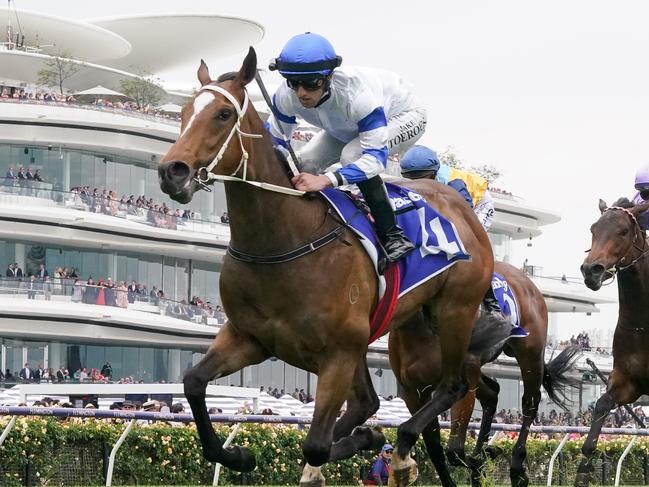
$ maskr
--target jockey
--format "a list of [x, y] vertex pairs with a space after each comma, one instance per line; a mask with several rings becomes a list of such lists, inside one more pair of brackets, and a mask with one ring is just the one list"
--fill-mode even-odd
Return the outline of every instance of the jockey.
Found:
[[[488, 190], [488, 181], [481, 177], [468, 171], [459, 170], [439, 162], [436, 152], [424, 146], [416, 145], [405, 153], [400, 162], [402, 176], [409, 179], [419, 179], [423, 178], [435, 180], [443, 183], [457, 190], [474, 211], [485, 231], [489, 229], [493, 220], [494, 210], [494, 205]], [[490, 286], [483, 300], [483, 306], [487, 312], [502, 312], [496, 298], [492, 287]], [[514, 325], [510, 333], [511, 338], [524, 338], [530, 334], [521, 327]]]
[[[412, 251], [414, 247], [397, 225], [394, 211], [379, 173], [384, 172], [389, 154], [404, 151], [420, 138], [426, 127], [426, 112], [416, 98], [410, 85], [394, 73], [369, 68], [351, 67], [339, 68], [343, 59], [336, 54], [332, 45], [322, 36], [309, 32], [292, 37], [276, 59], [271, 62], [270, 69], [277, 70], [286, 79], [273, 96], [273, 114], [269, 119], [269, 130], [276, 145], [286, 146], [282, 131], [288, 141], [297, 125], [297, 117], [323, 130], [314, 136], [297, 154], [302, 172], [291, 180], [297, 189], [312, 192], [348, 184], [356, 184], [365, 198], [374, 218], [376, 230], [389, 260], [395, 261]], [[322, 171], [338, 161], [342, 165], [341, 169]]]
[[[635, 188], [637, 192], [633, 198], [632, 202], [636, 205], [645, 203], [649, 201], [649, 164], [647, 164], [636, 171], [635, 182]], [[649, 211], [647, 211], [637, 217], [637, 220], [641, 228], [645, 231], [649, 229]]]
[[473, 209], [484, 229], [488, 231], [492, 223], [494, 214], [494, 204], [488, 189], [488, 181], [480, 176], [471, 172], [453, 168], [445, 164], [440, 163], [436, 152], [424, 146], [416, 145], [405, 153], [400, 162], [402, 176], [409, 179], [417, 179], [424, 178], [433, 179], [448, 185], [456, 189]]

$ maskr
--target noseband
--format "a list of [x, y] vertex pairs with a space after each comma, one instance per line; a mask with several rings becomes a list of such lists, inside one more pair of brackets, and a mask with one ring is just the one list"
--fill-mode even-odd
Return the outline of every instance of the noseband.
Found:
[[649, 251], [646, 239], [642, 239], [643, 244], [641, 248], [635, 245], [639, 234], [642, 236], [643, 232], [636, 217], [629, 209], [618, 206], [613, 206], [606, 209], [605, 211], [615, 210], [622, 211], [630, 217], [634, 226], [634, 235], [632, 244], [633, 248], [641, 252], [639, 256], [634, 259], [628, 264], [622, 265], [627, 257], [625, 254], [619, 261], [610, 268], [605, 271], [610, 276], [606, 279], [614, 279], [617, 273], [625, 270], [632, 266], [646, 255]]
[[[262, 138], [263, 134], [249, 134], [241, 130], [241, 122], [245, 115], [248, 107], [249, 99], [247, 91], [244, 89], [244, 100], [241, 106], [237, 99], [229, 92], [220, 86], [214, 85], [204, 85], [198, 92], [209, 91], [218, 93], [224, 96], [234, 107], [237, 113], [237, 119], [225, 141], [214, 158], [209, 164], [198, 169], [193, 179], [198, 184], [201, 189], [211, 191], [208, 185], [209, 181], [216, 180], [243, 182], [267, 190], [291, 195], [302, 196], [305, 192], [294, 189], [263, 182], [253, 181], [247, 180], [247, 168], [249, 155], [243, 144], [242, 137], [255, 138]], [[231, 140], [235, 133], [237, 134], [241, 148], [242, 154], [239, 164], [235, 170], [229, 175], [219, 175], [212, 173], [212, 169], [216, 167], [222, 158]], [[242, 168], [242, 178], [235, 176]]]

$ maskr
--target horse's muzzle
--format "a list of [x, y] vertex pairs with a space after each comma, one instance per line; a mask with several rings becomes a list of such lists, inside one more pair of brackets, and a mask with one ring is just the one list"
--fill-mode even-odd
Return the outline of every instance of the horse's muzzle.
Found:
[[584, 282], [587, 287], [592, 290], [598, 290], [601, 288], [603, 279], [606, 272], [606, 267], [600, 263], [595, 262], [589, 263], [584, 262], [581, 266], [581, 273], [584, 278]]
[[178, 160], [161, 162], [158, 167], [159, 182], [161, 190], [176, 201], [185, 204], [191, 201], [195, 188], [195, 184], [192, 177], [192, 169], [185, 162]]

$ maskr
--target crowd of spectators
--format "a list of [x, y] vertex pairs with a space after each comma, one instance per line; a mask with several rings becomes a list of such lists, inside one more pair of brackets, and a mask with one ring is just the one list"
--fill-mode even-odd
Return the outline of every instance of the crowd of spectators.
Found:
[[[566, 348], [570, 346], [578, 346], [581, 350], [586, 351], [591, 351], [590, 338], [587, 332], [581, 332], [576, 336], [573, 334], [569, 340], [559, 341], [559, 348], [562, 349]], [[596, 351], [600, 353], [605, 350], [599, 346]]]
[[101, 109], [105, 109], [120, 110], [126, 112], [137, 113], [148, 116], [176, 121], [180, 121], [180, 114], [166, 112], [156, 108], [149, 104], [144, 104], [140, 105], [133, 101], [114, 101], [106, 96], [100, 96], [88, 98], [84, 97], [76, 98], [71, 94], [62, 94], [55, 92], [43, 90], [38, 90], [35, 92], [28, 91], [23, 88], [9, 87], [3, 87], [0, 93], [0, 100], [4, 101], [8, 100], [37, 103], [41, 102], [83, 106], [89, 106]]
[[123, 195], [120, 199], [115, 191], [106, 189], [100, 191], [96, 188], [91, 190], [89, 186], [71, 187], [72, 201], [72, 206], [77, 209], [114, 216], [123, 217], [130, 216], [145, 217], [147, 222], [154, 226], [176, 230], [179, 224], [195, 219], [195, 213], [188, 209], [183, 210], [170, 208], [164, 202], [160, 204], [143, 195], [139, 196], [132, 195], [128, 196]]
[[[548, 414], [542, 412], [535, 418], [534, 425], [552, 426], [591, 426], [593, 419], [593, 406], [585, 410], [581, 410], [576, 414], [566, 411], [559, 411], [552, 409]], [[620, 407], [612, 411], [605, 423], [605, 427], [620, 427], [636, 426], [635, 421], [625, 408]], [[498, 423], [513, 424], [522, 424], [523, 418], [521, 412], [502, 409], [494, 416], [494, 422]], [[637, 406], [634, 411], [641, 419], [645, 418], [644, 412], [641, 406]]]
[[178, 301], [168, 299], [163, 290], [154, 286], [149, 290], [146, 284], [139, 283], [133, 280], [129, 283], [125, 281], [114, 282], [112, 277], [101, 278], [95, 281], [91, 275], [85, 282], [79, 278], [75, 269], [57, 266], [52, 277], [42, 263], [38, 270], [26, 278], [21, 267], [16, 263], [12, 263], [7, 266], [4, 287], [13, 292], [19, 291], [27, 293], [27, 299], [36, 299], [36, 295], [43, 295], [45, 300], [51, 300], [53, 294], [69, 296], [72, 302], [126, 308], [137, 301], [151, 304], [159, 308], [160, 313], [184, 320], [206, 323], [208, 318], [215, 318], [220, 324], [225, 322], [225, 313], [220, 305], [213, 306], [210, 302], [194, 294], [189, 302], [185, 299]]

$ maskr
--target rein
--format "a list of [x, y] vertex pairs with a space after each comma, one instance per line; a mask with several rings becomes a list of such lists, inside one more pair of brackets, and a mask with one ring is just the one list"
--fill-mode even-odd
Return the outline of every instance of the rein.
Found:
[[649, 249], [646, 238], [642, 240], [643, 244], [642, 247], [635, 246], [638, 239], [638, 235], [643, 233], [639, 223], [633, 213], [626, 208], [618, 206], [613, 206], [606, 209], [606, 211], [613, 210], [623, 211], [625, 213], [630, 217], [634, 225], [634, 238], [632, 243], [633, 248], [641, 252], [639, 256], [632, 260], [629, 264], [621, 265], [627, 257], [624, 256], [615, 264], [610, 268], [605, 271], [609, 276], [606, 280], [611, 280], [605, 284], [604, 283], [604, 279], [602, 285], [609, 285], [613, 282], [618, 272], [621, 272], [633, 266], [641, 259], [645, 257], [649, 253]]
[[[241, 122], [245, 115], [248, 107], [249, 99], [247, 91], [244, 90], [244, 100], [241, 106], [237, 99], [229, 92], [220, 86], [214, 85], [205, 85], [199, 91], [199, 93], [206, 90], [218, 93], [224, 96], [234, 107], [237, 113], [237, 119], [225, 141], [212, 161], [206, 166], [199, 168], [193, 180], [203, 189], [210, 192], [209, 182], [214, 180], [243, 182], [265, 190], [276, 192], [293, 196], [302, 196], [306, 192], [265, 182], [253, 181], [247, 179], [247, 168], [249, 155], [244, 146], [243, 141], [243, 137], [252, 138], [262, 138], [263, 134], [252, 134], [241, 131]], [[229, 175], [218, 175], [211, 172], [218, 164], [222, 158], [231, 140], [236, 133], [237, 135], [242, 153], [238, 167]], [[242, 177], [234, 176], [242, 169]]]

